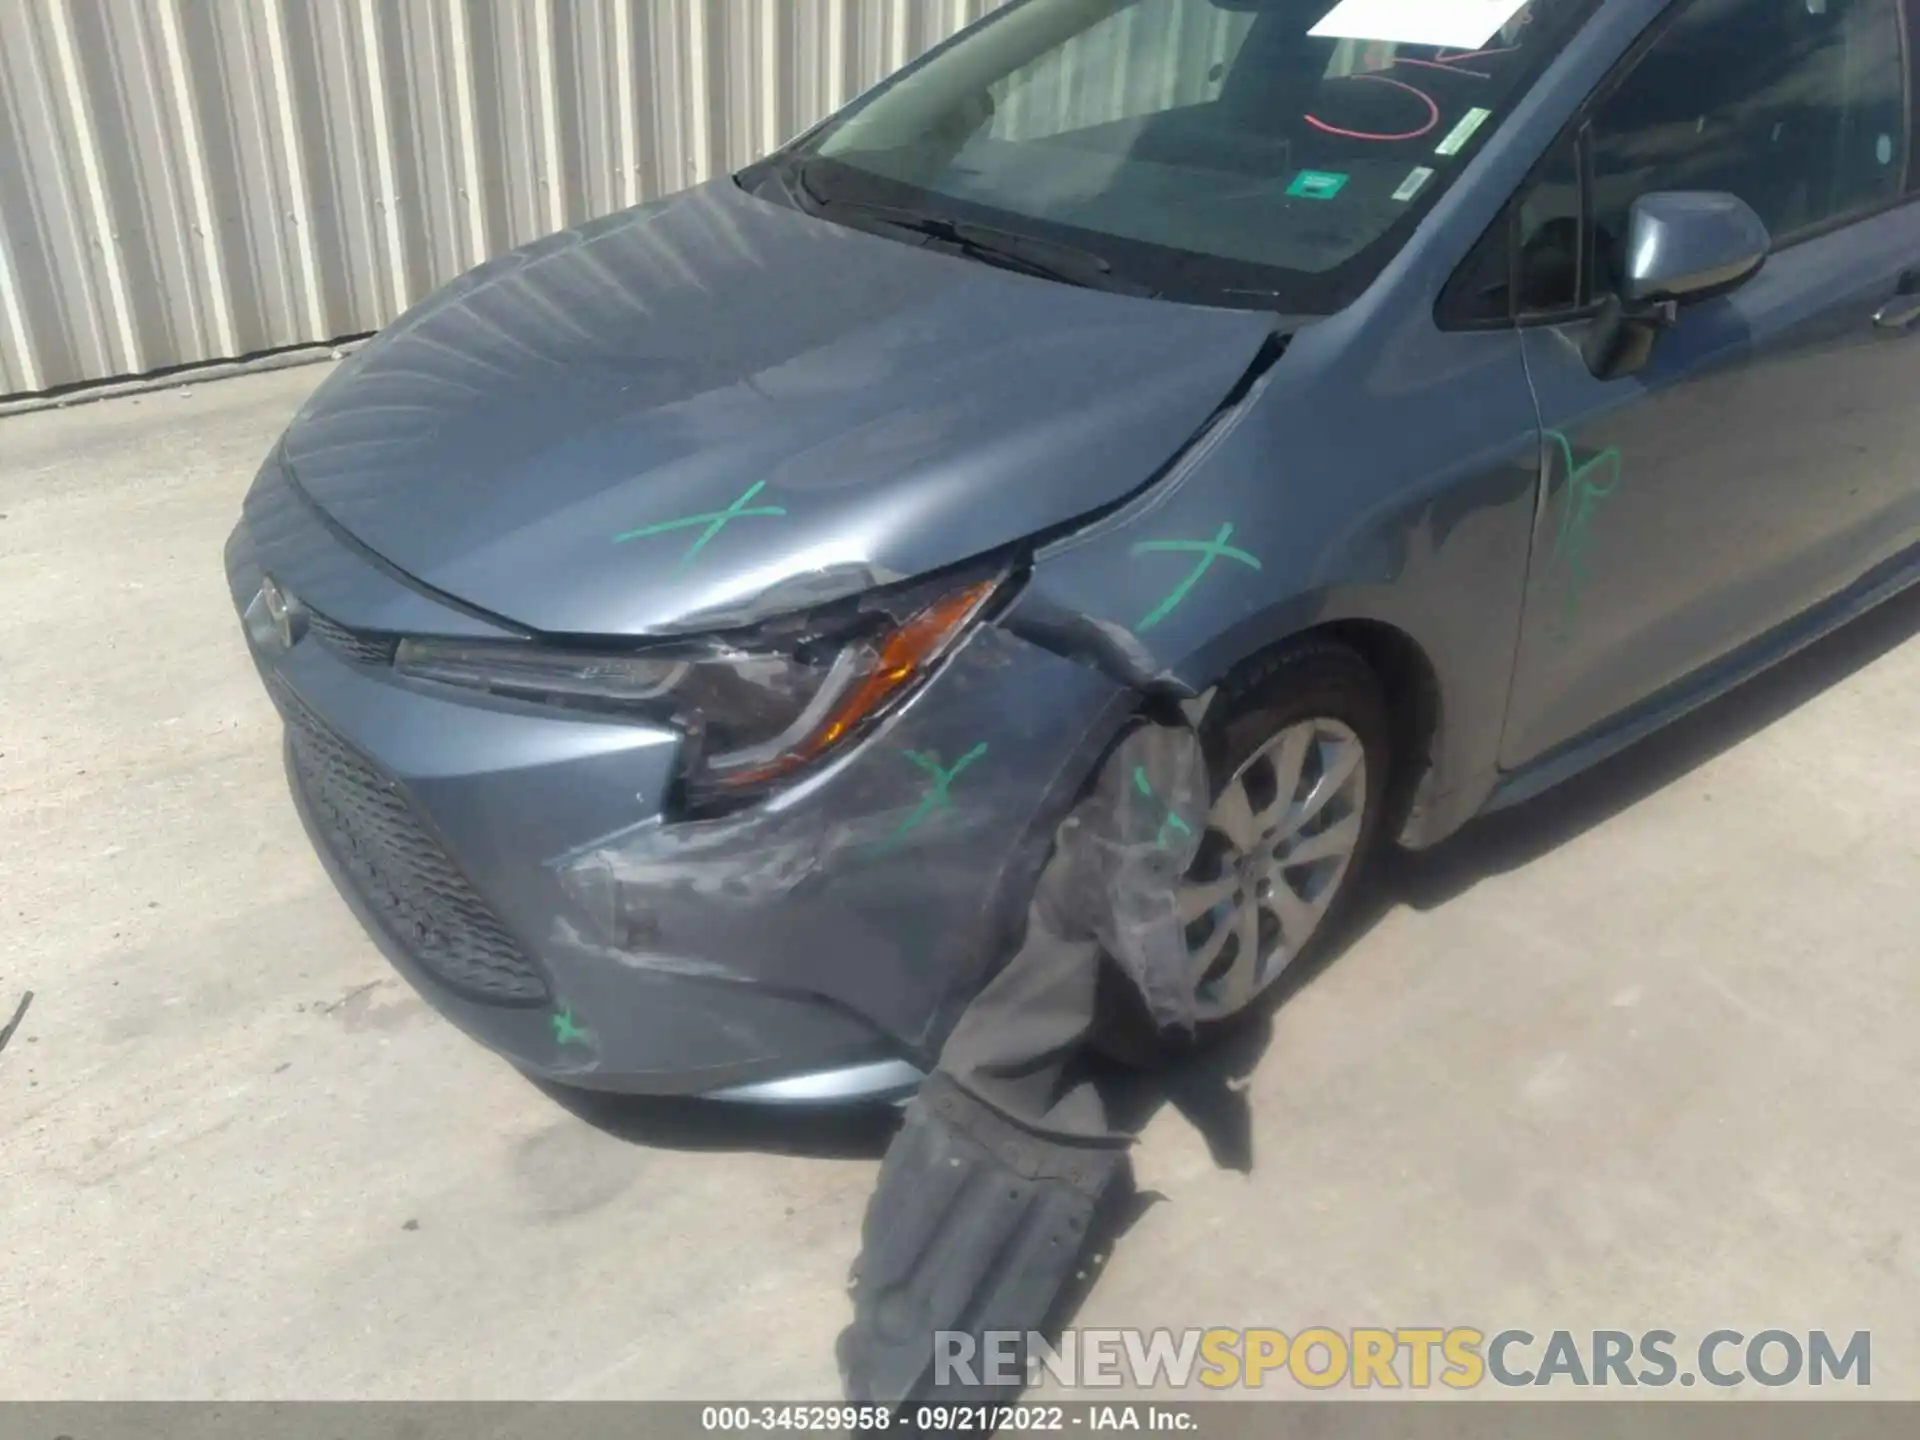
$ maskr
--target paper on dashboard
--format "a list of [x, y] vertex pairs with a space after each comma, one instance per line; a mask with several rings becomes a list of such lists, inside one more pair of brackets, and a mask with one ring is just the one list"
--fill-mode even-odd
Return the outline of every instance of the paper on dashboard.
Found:
[[1522, 7], [1527, 0], [1340, 0], [1308, 33], [1316, 37], [1357, 39], [1473, 50], [1485, 46]]

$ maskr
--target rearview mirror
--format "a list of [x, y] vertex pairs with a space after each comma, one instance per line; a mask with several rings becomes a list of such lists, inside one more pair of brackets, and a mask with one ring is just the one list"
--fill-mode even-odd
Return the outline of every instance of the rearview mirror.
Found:
[[1677, 321], [1679, 307], [1725, 294], [1749, 280], [1763, 266], [1772, 245], [1768, 229], [1751, 207], [1731, 193], [1668, 191], [1645, 195], [1631, 205], [1620, 294], [1605, 296], [1581, 346], [1591, 373], [1604, 381], [1635, 372], [1646, 363], [1657, 335]]

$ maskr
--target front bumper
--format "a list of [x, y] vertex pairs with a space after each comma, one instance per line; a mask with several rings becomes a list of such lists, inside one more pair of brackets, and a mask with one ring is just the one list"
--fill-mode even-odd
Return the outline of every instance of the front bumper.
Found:
[[[337, 532], [269, 465], [226, 551], [230, 593], [244, 618], [266, 572], [335, 624], [284, 647], [258, 624], [241, 625], [255, 662], [287, 725], [290, 780], [312, 837], [334, 880], [399, 971], [448, 1019], [531, 1074], [576, 1086], [647, 1093], [735, 1093], [751, 1098], [849, 1098], [865, 1082], [898, 1088], [905, 1065], [926, 1066], [960, 1012], [1012, 947], [1053, 828], [1129, 706], [1124, 690], [1098, 672], [983, 625], [913, 700], [835, 764], [757, 808], [716, 821], [674, 824], [663, 818], [679, 755], [673, 731], [481, 699], [397, 678], [372, 647], [341, 643], [341, 633], [486, 634], [490, 624], [411, 585]], [[945, 769], [969, 753], [976, 758], [941, 788], [926, 763]]]

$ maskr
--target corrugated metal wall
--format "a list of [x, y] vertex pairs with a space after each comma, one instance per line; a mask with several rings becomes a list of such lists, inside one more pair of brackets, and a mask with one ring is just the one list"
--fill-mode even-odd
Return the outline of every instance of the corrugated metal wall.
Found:
[[1001, 0], [0, 0], [0, 397], [367, 332], [486, 256], [562, 227], [739, 168]]

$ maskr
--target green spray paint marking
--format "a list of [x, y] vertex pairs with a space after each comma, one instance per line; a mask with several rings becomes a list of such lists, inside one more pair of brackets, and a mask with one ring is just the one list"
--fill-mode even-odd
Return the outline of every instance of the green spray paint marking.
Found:
[[[1165, 849], [1169, 829], [1190, 838], [1193, 832], [1190, 827], [1171, 806], [1167, 806], [1165, 819], [1157, 832], [1155, 842], [1156, 848]], [[1158, 800], [1143, 767], [1138, 765], [1133, 770], [1133, 778], [1136, 788], [1145, 797]]]
[[1567, 577], [1561, 613], [1562, 626], [1570, 626], [1576, 621], [1587, 576], [1588, 546], [1592, 524], [1603, 502], [1615, 492], [1621, 480], [1622, 457], [1617, 447], [1609, 447], [1583, 463], [1576, 466], [1570, 441], [1561, 431], [1547, 431], [1547, 438], [1556, 444], [1566, 464], [1565, 499], [1549, 565], [1564, 565]]
[[1135, 556], [1151, 552], [1177, 552], [1197, 553], [1203, 556], [1196, 566], [1161, 603], [1139, 622], [1137, 629], [1144, 631], [1152, 628], [1173, 611], [1219, 558], [1228, 558], [1256, 570], [1261, 568], [1260, 562], [1246, 551], [1226, 545], [1236, 528], [1229, 522], [1222, 526], [1213, 540], [1162, 540], [1136, 543], [1130, 552]]
[[555, 1012], [550, 1019], [556, 1043], [564, 1045], [569, 1043], [588, 1044], [591, 1039], [591, 1032], [576, 1026], [570, 1008]]
[[906, 759], [930, 773], [931, 778], [928, 789], [918, 806], [887, 839], [886, 844], [891, 846], [936, 810], [953, 808], [948, 790], [955, 778], [988, 750], [988, 742], [981, 742], [972, 748], [949, 768], [942, 768], [936, 755], [915, 751], [904, 751]]
[[725, 525], [736, 519], [751, 517], [783, 517], [786, 513], [783, 507], [775, 506], [748, 507], [749, 503], [765, 486], [766, 481], [757, 481], [723, 511], [704, 513], [646, 526], [617, 535], [612, 540], [617, 544], [636, 539], [702, 525], [707, 527], [682, 556], [678, 564], [683, 569], [704, 546], [718, 535]]

